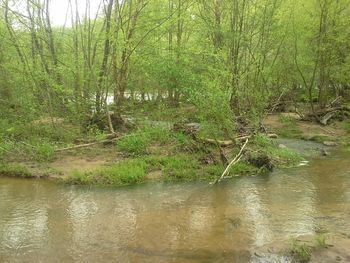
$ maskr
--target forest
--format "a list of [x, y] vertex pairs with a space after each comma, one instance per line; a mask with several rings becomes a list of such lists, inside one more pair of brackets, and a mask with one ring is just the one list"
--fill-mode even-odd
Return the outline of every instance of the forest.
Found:
[[350, 0], [0, 0], [0, 262], [202, 262], [275, 263], [308, 262], [313, 263], [350, 262]]
[[[227, 159], [221, 146], [226, 146], [240, 138], [238, 146], [253, 135], [264, 144], [267, 137], [274, 137], [263, 124], [268, 115], [284, 112], [294, 113], [300, 119], [325, 126], [334, 122], [346, 120], [350, 113], [347, 103], [350, 99], [350, 9], [346, 0], [208, 0], [100, 0], [97, 15], [92, 16], [90, 1], [86, 1], [82, 13], [77, 0], [70, 0], [66, 12], [65, 25], [53, 26], [51, 18], [50, 0], [2, 0], [0, 8], [0, 101], [0, 155], [3, 162], [41, 159], [49, 160], [58, 152], [102, 144], [118, 143], [117, 148], [130, 157], [149, 156], [152, 144], [157, 143], [164, 149], [167, 144], [177, 144], [176, 148], [194, 148], [216, 165], [220, 161], [209, 146], [189, 146], [184, 144], [211, 143], [213, 147], [219, 146], [221, 159]], [[294, 119], [287, 116], [278, 116], [287, 131], [279, 131], [284, 137], [301, 135], [293, 126]], [[173, 155], [159, 150], [156, 155]], [[342, 127], [348, 131], [350, 125], [346, 122]]]

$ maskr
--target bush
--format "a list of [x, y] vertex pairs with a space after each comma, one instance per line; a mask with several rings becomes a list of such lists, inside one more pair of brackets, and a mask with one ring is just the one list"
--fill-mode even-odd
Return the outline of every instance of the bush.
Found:
[[267, 155], [271, 157], [273, 162], [281, 165], [291, 166], [296, 164], [303, 160], [303, 158], [297, 153], [290, 149], [286, 148], [279, 148], [273, 141], [273, 140], [265, 136], [261, 135], [256, 135], [253, 142], [258, 148], [258, 150]]
[[147, 147], [150, 141], [148, 137], [144, 134], [140, 133], [135, 133], [126, 136], [120, 140], [117, 144], [117, 146], [118, 150], [137, 156], [145, 154], [147, 151]]
[[169, 130], [159, 127], [147, 127], [142, 130], [135, 132], [131, 134], [127, 135], [123, 138], [117, 143], [117, 149], [121, 151], [129, 154], [135, 156], [140, 156], [144, 155], [148, 153], [147, 148], [153, 145], [163, 146], [166, 145], [168, 146], [172, 144], [179, 144], [177, 143], [183, 144], [186, 140], [186, 136], [182, 134], [170, 132]]

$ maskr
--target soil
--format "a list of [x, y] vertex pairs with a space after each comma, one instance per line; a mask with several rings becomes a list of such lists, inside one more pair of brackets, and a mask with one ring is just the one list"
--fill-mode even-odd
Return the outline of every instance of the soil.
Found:
[[50, 162], [41, 163], [39, 162], [22, 162], [18, 164], [25, 166], [32, 174], [38, 175], [38, 177], [60, 178], [68, 175], [75, 171], [86, 172], [95, 170], [116, 162], [124, 157], [120, 155], [113, 146], [107, 146], [101, 147], [100, 145], [96, 145], [88, 148], [63, 152], [56, 155], [54, 159]]
[[272, 114], [274, 115], [268, 115], [263, 122], [263, 123], [269, 132], [277, 132], [284, 128], [284, 126], [280, 119], [280, 116], [288, 117], [289, 118], [295, 120], [296, 127], [301, 133], [301, 137], [308, 139], [318, 136], [330, 137], [331, 138], [336, 139], [340, 136], [345, 136], [349, 133], [342, 127], [342, 122], [335, 122], [329, 125], [324, 126], [315, 122], [306, 121], [302, 121], [299, 116], [295, 113], [280, 113], [280, 115]]

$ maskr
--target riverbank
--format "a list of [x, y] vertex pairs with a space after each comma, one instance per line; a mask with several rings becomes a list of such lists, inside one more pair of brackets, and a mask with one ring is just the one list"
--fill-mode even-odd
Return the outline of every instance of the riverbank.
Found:
[[[156, 182], [135, 185], [131, 187], [102, 187], [61, 184], [48, 180], [25, 180], [13, 178], [0, 178], [1, 192], [0, 235], [1, 243], [7, 245], [0, 247], [0, 258], [5, 262], [12, 262], [15, 254], [17, 262], [50, 262], [57, 251], [63, 251], [56, 258], [59, 262], [104, 261], [112, 261], [116, 258], [122, 262], [178, 262], [185, 263], [209, 262], [292, 263], [288, 260], [292, 252], [306, 247], [312, 247], [311, 262], [323, 263], [347, 261], [347, 257], [350, 253], [348, 245], [350, 224], [349, 217], [350, 202], [349, 151], [334, 149], [329, 157], [320, 156], [310, 159], [309, 165], [286, 169], [277, 169], [267, 176], [241, 177], [224, 181], [214, 187], [205, 182], [174, 182], [170, 183]], [[323, 242], [322, 235], [328, 248], [319, 247]], [[317, 261], [321, 257], [327, 260]]]
[[[256, 135], [243, 138], [215, 140], [206, 138], [207, 134], [199, 132], [194, 136], [191, 125], [185, 125], [175, 130], [168, 127], [161, 122], [151, 125], [146, 125], [126, 134], [121, 134], [111, 140], [105, 140], [102, 134], [95, 143], [78, 142], [78, 144], [45, 149], [44, 147], [40, 156], [46, 156], [46, 158], [22, 158], [17, 159], [13, 156], [8, 160], [4, 159], [0, 169], [0, 175], [21, 177], [48, 178], [62, 181], [73, 184], [107, 185], [120, 186], [157, 180], [164, 181], [189, 181], [198, 180], [213, 181], [221, 175], [230, 161], [237, 155], [245, 139], [249, 140], [248, 145], [243, 158], [229, 170], [228, 176], [257, 175], [266, 173], [277, 167], [289, 167], [297, 165], [306, 158], [323, 154], [327, 156], [330, 146], [345, 145], [349, 143], [350, 130], [347, 122], [338, 122], [326, 127], [321, 126], [315, 123], [301, 121], [295, 114], [283, 113], [276, 115], [270, 115], [263, 122], [266, 132]], [[266, 134], [277, 134], [279, 139], [268, 138]], [[313, 141], [320, 144], [306, 145], [305, 141]]]
[[[190, 136], [159, 128], [153, 128], [147, 131], [139, 131], [121, 138], [115, 145], [104, 145], [98, 144], [85, 148], [54, 152], [50, 161], [39, 162], [35, 161], [19, 162], [11, 162], [0, 167], [0, 174], [10, 176], [47, 178], [56, 179], [75, 184], [124, 185], [139, 183], [152, 180], [173, 181], [186, 181], [201, 180], [212, 181], [221, 175], [230, 160], [234, 158], [240, 149], [241, 142], [222, 148], [210, 143], [196, 141]], [[281, 167], [294, 166], [303, 159], [298, 153], [262, 135], [259, 135], [251, 138], [242, 161], [233, 166], [230, 170], [229, 175], [234, 176], [263, 174], [269, 171], [274, 167]]]

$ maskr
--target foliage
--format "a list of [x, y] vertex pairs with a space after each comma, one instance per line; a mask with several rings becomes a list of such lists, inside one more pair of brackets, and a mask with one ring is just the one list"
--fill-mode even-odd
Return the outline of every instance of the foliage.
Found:
[[[199, 136], [214, 139], [233, 138], [242, 131], [238, 119], [249, 119], [256, 128], [270, 107], [279, 99], [293, 103], [307, 102], [310, 111], [325, 107], [338, 96], [346, 103], [350, 98], [349, 82], [350, 56], [350, 21], [348, 17], [350, 10], [347, 0], [332, 1], [326, 0], [254, 0], [191, 1], [187, 0], [124, 1], [110, 0], [101, 2], [101, 14], [90, 18], [88, 5], [80, 15], [73, 10], [67, 10], [69, 26], [53, 26], [50, 1], [36, 0], [34, 5], [31, 1], [7, 0], [2, 3], [0, 12], [0, 159], [10, 161], [16, 159], [47, 161], [54, 159], [54, 150], [77, 141], [102, 140], [107, 132], [128, 133], [118, 142], [117, 149], [131, 156], [143, 159], [148, 155], [173, 154], [175, 149], [188, 153], [191, 149], [191, 138], [183, 134], [170, 132], [167, 128], [175, 123], [200, 122], [201, 128]], [[159, 164], [164, 172], [174, 178], [198, 176], [193, 167], [200, 168], [196, 158], [189, 159], [188, 166], [182, 157], [177, 156]], [[270, 141], [256, 135], [254, 152], [259, 147], [277, 163], [295, 162], [300, 158], [288, 149], [280, 149]], [[281, 116], [282, 128], [278, 134], [284, 137], [300, 138], [301, 134], [293, 119]], [[243, 162], [235, 167], [233, 172], [248, 172], [252, 169]], [[142, 180], [144, 171], [140, 168], [132, 180]], [[207, 169], [210, 174], [222, 168], [214, 166]], [[134, 125], [123, 124], [123, 119], [131, 119]], [[99, 124], [94, 122], [94, 116], [102, 116]], [[112, 171], [116, 178], [128, 177]], [[183, 174], [177, 173], [182, 164]], [[100, 177], [108, 179], [106, 172]]]
[[196, 159], [188, 155], [180, 155], [168, 156], [160, 156], [154, 155], [135, 158], [131, 160], [124, 160], [116, 163], [110, 166], [89, 172], [79, 172], [77, 171], [68, 176], [65, 180], [70, 183], [83, 184], [117, 185], [123, 185], [139, 183], [143, 182], [146, 178], [147, 174], [156, 170], [161, 170], [163, 175], [163, 180], [167, 181], [172, 180], [193, 180], [199, 178], [198, 172], [199, 164]]
[[96, 171], [83, 173], [77, 171], [73, 173], [70, 177], [66, 180], [73, 183], [84, 184], [92, 184], [115, 185], [119, 185], [134, 184], [143, 181], [145, 177], [146, 173], [145, 169], [147, 164], [141, 160], [137, 159], [135, 160], [127, 160], [113, 165], [109, 167], [103, 168]]
[[309, 247], [305, 244], [298, 241], [294, 239], [292, 242], [292, 247], [290, 252], [291, 252], [294, 257], [299, 261], [297, 262], [304, 263], [309, 262], [311, 258], [311, 248]]
[[285, 138], [289, 138], [300, 139], [302, 135], [302, 133], [299, 129], [296, 123], [296, 120], [290, 117], [282, 115], [280, 115], [279, 118], [283, 126], [278, 132], [279, 135]]
[[[305, 99], [322, 107], [334, 97], [341, 95], [346, 99], [349, 83], [348, 71], [350, 67], [348, 6], [346, 0], [334, 1], [297, 1], [265, 0], [249, 1], [245, 0], [199, 1], [192, 3], [188, 0], [152, 1], [143, 7], [142, 0], [118, 2], [114, 0], [103, 2], [106, 14], [90, 19], [78, 19], [72, 10], [72, 27], [52, 27], [50, 23], [36, 23], [39, 18], [48, 21], [53, 17], [45, 10], [50, 1], [39, 0], [37, 5], [32, 5], [28, 2], [20, 1], [24, 8], [13, 10], [16, 1], [9, 0], [1, 7], [0, 26], [0, 98], [1, 122], [11, 122], [4, 127], [12, 128], [13, 122], [25, 132], [25, 126], [34, 120], [62, 118], [81, 125], [87, 116], [106, 107], [105, 98], [109, 95], [110, 109], [123, 114], [125, 102], [131, 102], [136, 106], [133, 111], [147, 113], [146, 103], [154, 105], [161, 111], [171, 106], [177, 115], [177, 108], [184, 104], [194, 105], [197, 110], [196, 119], [203, 123], [204, 133], [217, 137], [233, 135], [236, 116], [245, 116], [258, 121], [273, 98], [283, 93], [293, 101]], [[297, 130], [288, 130], [285, 122], [285, 134], [294, 137], [300, 136]], [[54, 133], [62, 124], [52, 127], [52, 136], [57, 137]], [[16, 129], [5, 131], [16, 137], [17, 132]], [[132, 21], [132, 23], [120, 23], [120, 21]], [[89, 14], [79, 14], [84, 18]], [[44, 14], [40, 18], [36, 14]]]
[[254, 143], [258, 148], [259, 150], [264, 152], [269, 156], [271, 157], [273, 162], [281, 166], [282, 165], [292, 166], [298, 163], [304, 159], [297, 153], [290, 149], [286, 148], [281, 148], [269, 138], [265, 136], [261, 135], [258, 135], [254, 137]]
[[163, 146], [167, 145], [168, 147], [172, 144], [184, 143], [186, 139], [183, 135], [179, 133], [175, 133], [171, 132], [167, 129], [159, 127], [145, 127], [144, 129], [128, 134], [118, 141], [117, 145], [117, 149], [121, 151], [129, 154], [135, 156], [139, 156], [143, 155], [147, 153], [147, 148], [152, 145]]
[[350, 134], [350, 121], [349, 120], [343, 123], [343, 127], [347, 132], [348, 133]]
[[21, 177], [28, 178], [35, 177], [26, 167], [18, 164], [8, 164], [0, 163], [0, 176], [6, 176]]
[[324, 235], [317, 235], [315, 238], [316, 244], [316, 248], [326, 248], [327, 246], [326, 240], [326, 236]]

